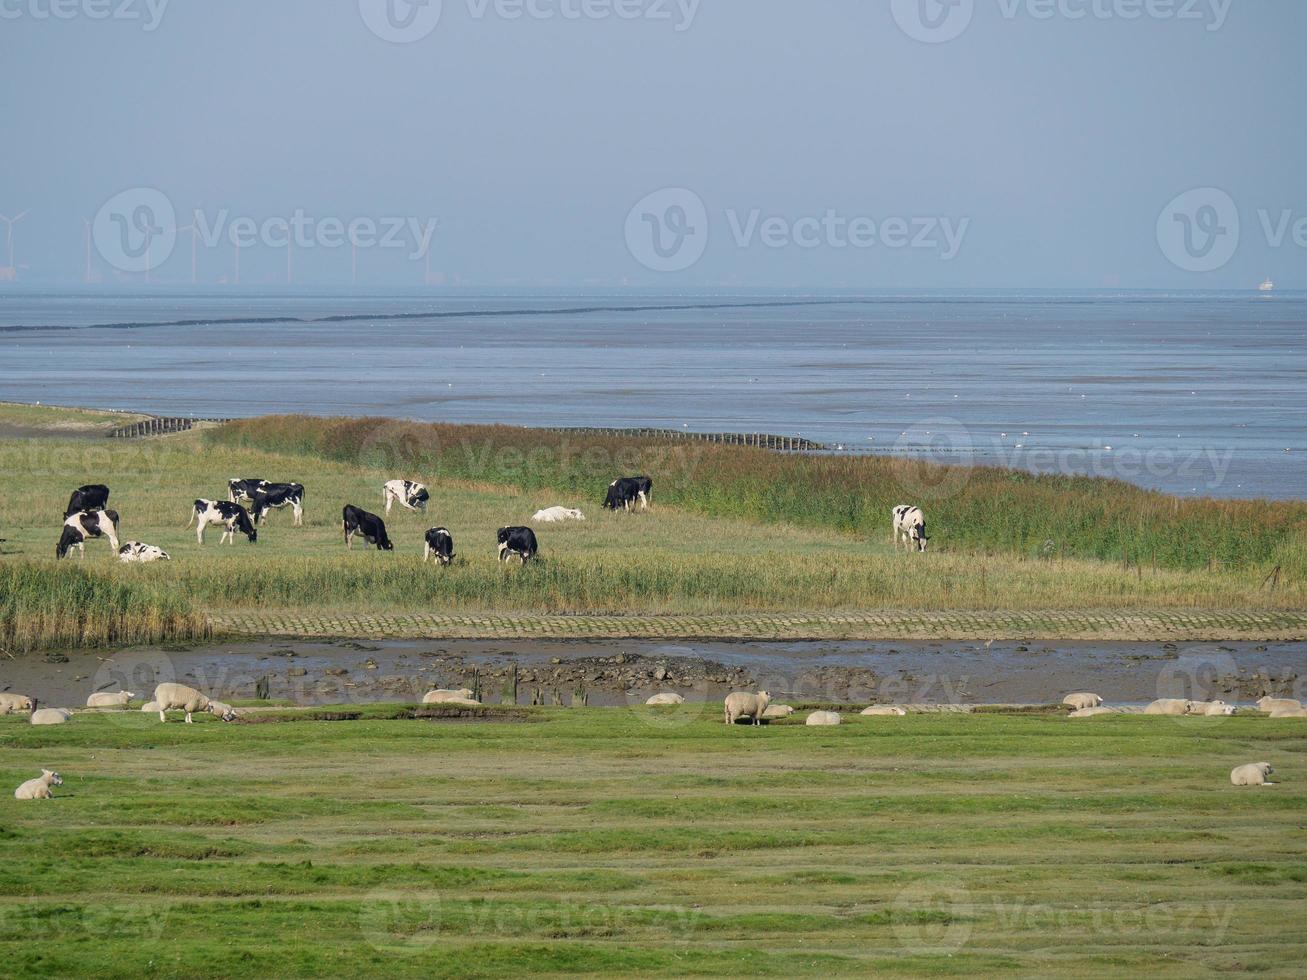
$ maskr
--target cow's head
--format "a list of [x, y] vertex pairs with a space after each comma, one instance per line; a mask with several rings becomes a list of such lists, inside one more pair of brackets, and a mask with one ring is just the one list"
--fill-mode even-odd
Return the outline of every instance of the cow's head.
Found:
[[911, 538], [919, 552], [925, 552], [927, 549], [927, 543], [929, 539], [925, 532], [925, 527], [924, 523], [920, 523], [913, 526], [910, 531]]
[[65, 526], [56, 547], [56, 559], [62, 559], [66, 557], [71, 547], [81, 544], [84, 536], [71, 526]]

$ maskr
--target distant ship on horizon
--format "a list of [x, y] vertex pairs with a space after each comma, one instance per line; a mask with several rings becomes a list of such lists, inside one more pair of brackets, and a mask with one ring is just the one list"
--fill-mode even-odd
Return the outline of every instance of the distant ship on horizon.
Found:
[[1274, 282], [1269, 277], [1259, 285], [1259, 291], [1264, 292], [1272, 292], [1276, 287]]

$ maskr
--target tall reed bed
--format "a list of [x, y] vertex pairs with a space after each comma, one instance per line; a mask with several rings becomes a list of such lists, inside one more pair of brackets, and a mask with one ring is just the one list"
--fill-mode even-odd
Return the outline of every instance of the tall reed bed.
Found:
[[936, 546], [947, 550], [1047, 558], [1078, 558], [1175, 569], [1281, 568], [1282, 576], [1302, 578], [1307, 571], [1307, 506], [1301, 503], [1177, 498], [1102, 478], [1043, 476], [987, 467], [960, 468], [898, 458], [833, 455], [789, 455], [735, 446], [495, 426], [455, 426], [370, 418], [341, 420], [278, 415], [233, 423], [205, 434], [211, 444], [314, 455], [413, 476], [566, 491], [598, 503], [612, 478], [641, 472], [655, 477], [655, 498], [704, 514], [831, 529], [859, 536], [888, 536], [889, 512], [898, 503], [915, 502], [925, 507]]
[[181, 595], [134, 583], [118, 581], [111, 575], [81, 568], [71, 563], [42, 562], [0, 563], [0, 646], [12, 652], [46, 648], [121, 645], [204, 638], [210, 634], [207, 622]]

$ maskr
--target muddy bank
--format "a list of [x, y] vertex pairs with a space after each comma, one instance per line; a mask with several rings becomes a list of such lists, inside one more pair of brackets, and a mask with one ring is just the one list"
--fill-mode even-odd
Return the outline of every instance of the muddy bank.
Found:
[[694, 700], [717, 698], [734, 689], [768, 689], [777, 700], [970, 704], [1048, 702], [1074, 690], [1093, 690], [1114, 704], [1140, 704], [1160, 696], [1214, 698], [1245, 704], [1267, 693], [1303, 697], [1307, 692], [1307, 642], [1268, 644], [1057, 644], [816, 641], [794, 642], [524, 641], [356, 641], [212, 644], [190, 648], [138, 648], [107, 654], [76, 652], [26, 656], [0, 661], [0, 689], [33, 695], [48, 705], [80, 706], [91, 691], [127, 689], [145, 695], [161, 680], [181, 680], [224, 699], [250, 699], [266, 679], [268, 697], [303, 705], [381, 701], [410, 702], [434, 687], [478, 689], [488, 704], [511, 700], [514, 670], [518, 704], [629, 704], [661, 691], [674, 691]]

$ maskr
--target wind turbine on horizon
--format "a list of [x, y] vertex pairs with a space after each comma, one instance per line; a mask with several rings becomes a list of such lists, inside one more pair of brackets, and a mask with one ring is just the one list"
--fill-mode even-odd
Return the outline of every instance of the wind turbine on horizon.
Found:
[[195, 216], [198, 214], [198, 209], [192, 213], [192, 223], [186, 226], [180, 227], [176, 230], [179, 232], [189, 231], [191, 238], [191, 285], [197, 285], [197, 260], [196, 256], [197, 244], [198, 230]]
[[7, 230], [6, 236], [8, 252], [8, 265], [0, 269], [0, 280], [13, 281], [17, 280], [17, 269], [14, 256], [13, 231], [13, 226], [24, 218], [30, 211], [26, 210], [12, 217], [0, 214], [0, 221], [6, 222]]

